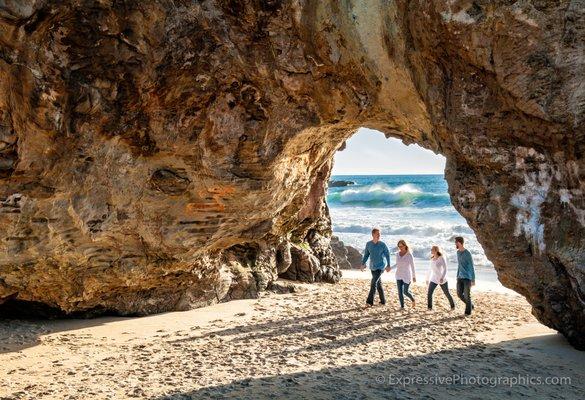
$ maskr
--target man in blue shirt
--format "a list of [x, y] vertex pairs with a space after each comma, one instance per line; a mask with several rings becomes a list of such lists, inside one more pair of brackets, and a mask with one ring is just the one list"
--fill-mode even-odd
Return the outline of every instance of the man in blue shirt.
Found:
[[369, 257], [372, 277], [370, 291], [366, 302], [368, 306], [373, 306], [374, 297], [377, 288], [379, 295], [381, 304], [385, 305], [385, 296], [381, 280], [381, 276], [384, 271], [385, 267], [391, 267], [389, 251], [385, 243], [380, 240], [380, 230], [375, 227], [372, 231], [372, 241], [367, 242], [362, 260], [362, 272], [366, 269], [366, 263]]
[[464, 248], [464, 238], [459, 236], [455, 238], [455, 243], [457, 250], [458, 269], [457, 274], [457, 296], [466, 304], [465, 315], [470, 315], [473, 308], [470, 294], [471, 286], [475, 285], [475, 275], [473, 261], [471, 254], [468, 250]]

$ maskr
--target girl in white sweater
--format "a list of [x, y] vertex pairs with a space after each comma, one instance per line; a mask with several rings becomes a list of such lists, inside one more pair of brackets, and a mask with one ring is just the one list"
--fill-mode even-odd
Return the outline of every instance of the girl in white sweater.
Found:
[[428, 285], [427, 300], [428, 309], [432, 310], [432, 299], [433, 293], [438, 284], [440, 285], [443, 292], [449, 301], [451, 309], [455, 308], [454, 301], [448, 289], [447, 274], [447, 266], [445, 258], [443, 256], [441, 249], [437, 246], [432, 246], [431, 251], [431, 257], [430, 268], [427, 280]]
[[[409, 290], [410, 282], [416, 282], [414, 259], [406, 242], [401, 239], [397, 244], [399, 251], [396, 255], [396, 264], [392, 267], [396, 267], [395, 279], [396, 278], [400, 307], [402, 309], [404, 309], [404, 296], [408, 297], [412, 303], [412, 307], [416, 306], [415, 298]], [[389, 271], [390, 267], [386, 270]]]

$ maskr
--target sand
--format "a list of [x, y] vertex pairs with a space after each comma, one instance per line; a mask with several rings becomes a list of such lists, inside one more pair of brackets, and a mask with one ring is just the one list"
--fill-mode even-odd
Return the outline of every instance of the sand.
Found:
[[495, 397], [581, 399], [585, 392], [585, 354], [570, 347], [560, 335], [538, 323], [530, 313], [530, 307], [522, 297], [513, 294], [474, 289], [475, 313], [470, 317], [463, 317], [463, 304], [457, 300], [457, 310], [450, 311], [440, 290], [435, 291], [435, 308], [431, 313], [426, 310], [424, 285], [414, 285], [413, 292], [420, 301], [416, 309], [398, 310], [395, 285], [386, 282], [388, 305], [363, 309], [369, 282], [347, 273], [351, 277], [338, 284], [296, 284], [297, 292], [288, 294], [265, 293], [260, 299], [234, 301], [185, 312], [174, 312], [139, 318], [106, 317], [88, 320], [26, 321], [0, 321], [0, 399], [123, 399], [127, 398], [176, 399], [242, 398], [251, 399], [298, 398], [340, 399], [385, 398], [491, 398]]

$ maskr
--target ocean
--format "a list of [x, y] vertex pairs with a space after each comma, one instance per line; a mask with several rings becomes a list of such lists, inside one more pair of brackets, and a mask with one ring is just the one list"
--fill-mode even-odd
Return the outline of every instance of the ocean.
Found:
[[443, 175], [333, 175], [330, 181], [351, 181], [355, 184], [341, 187], [329, 187], [327, 197], [332, 223], [333, 233], [348, 245], [354, 246], [362, 252], [367, 241], [371, 239], [371, 228], [376, 227], [381, 229], [382, 239], [389, 247], [391, 254], [397, 252], [396, 244], [400, 238], [406, 240], [415, 258], [418, 281], [423, 281], [428, 270], [431, 246], [438, 245], [443, 249], [448, 265], [448, 277], [454, 280], [457, 267], [454, 237], [462, 235], [465, 239], [465, 246], [471, 252], [476, 269], [476, 278], [481, 278], [493, 283], [499, 283], [493, 265], [486, 257], [472, 230], [451, 204], [446, 180]]

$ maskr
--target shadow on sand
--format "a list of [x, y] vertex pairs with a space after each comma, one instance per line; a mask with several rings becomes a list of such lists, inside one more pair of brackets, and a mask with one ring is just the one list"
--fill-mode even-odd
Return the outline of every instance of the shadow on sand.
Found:
[[114, 322], [127, 320], [138, 317], [128, 317], [110, 316], [90, 319], [71, 318], [46, 320], [47, 319], [14, 319], [0, 318], [0, 354], [15, 352], [40, 344], [40, 337], [49, 334], [77, 330], [85, 328], [98, 326]]
[[[306, 365], [301, 372], [262, 376], [262, 371], [251, 378], [233, 380], [229, 383], [202, 388], [198, 390], [173, 392], [153, 399], [266, 399], [287, 398], [310, 399], [374, 399], [397, 398], [432, 399], [457, 397], [462, 398], [534, 398], [581, 399], [585, 389], [581, 374], [574, 371], [585, 369], [585, 353], [574, 350], [559, 333], [491, 344], [478, 341], [446, 350], [424, 354], [425, 342], [421, 340], [421, 352], [405, 351], [402, 357], [389, 358], [377, 351], [361, 363], [338, 367], [312, 368]], [[360, 308], [355, 308], [255, 324], [245, 324], [172, 341], [187, 346], [194, 341], [220, 337], [233, 343], [241, 342], [244, 347], [249, 341], [260, 340], [268, 344], [262, 355], [277, 360], [295, 359], [299, 354], [334, 354], [336, 350], [345, 347], [367, 346], [377, 339], [393, 339], [427, 329], [439, 330], [447, 336], [454, 335], [461, 325], [456, 322], [467, 323], [464, 316], [446, 311], [429, 314], [429, 318], [422, 321], [416, 313], [392, 314], [390, 318], [387, 309], [380, 307], [367, 312], [355, 314]], [[275, 339], [302, 337], [320, 337], [324, 339], [299, 347], [291, 346], [287, 349], [269, 346]], [[573, 364], [574, 368], [567, 368], [567, 364]]]
[[[516, 398], [582, 399], [585, 389], [581, 374], [574, 372], [585, 367], [585, 353], [573, 350], [559, 333], [531, 338], [512, 340], [495, 344], [479, 344], [416, 356], [405, 354], [403, 358], [395, 358], [383, 361], [283, 374], [235, 380], [229, 383], [187, 392], [177, 392], [151, 399], [155, 400], [198, 399], [310, 399], [436, 399], [459, 398], [471, 399]], [[551, 344], [572, 356], [575, 369], [566, 369], [561, 357], [548, 358]], [[318, 350], [324, 352], [343, 345], [329, 340]], [[357, 340], [367, 344], [367, 338], [363, 337]], [[372, 354], [373, 360], [380, 355]]]

